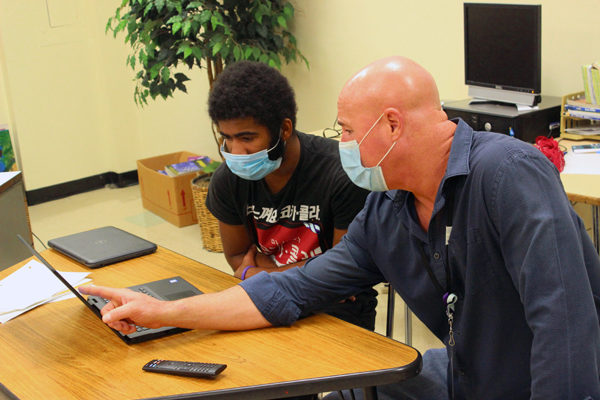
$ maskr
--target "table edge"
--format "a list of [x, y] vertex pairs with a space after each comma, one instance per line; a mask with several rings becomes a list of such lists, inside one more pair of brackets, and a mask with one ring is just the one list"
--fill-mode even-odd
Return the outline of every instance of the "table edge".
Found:
[[[15, 171], [18, 173], [4, 182], [0, 184], [0, 194], [1, 194], [7, 191], [12, 188], [17, 184], [22, 181], [22, 173], [19, 171]], [[13, 171], [8, 171], [11, 172]]]
[[13, 393], [4, 385], [0, 382], [0, 400], [8, 399], [13, 400], [19, 400], [19, 398]]
[[[146, 400], [167, 400], [182, 399], [189, 400], [209, 398], [214, 399], [231, 399], [234, 394], [236, 400], [250, 400], [258, 398], [273, 399], [347, 389], [354, 389], [381, 385], [405, 381], [418, 375], [422, 369], [422, 357], [419, 351], [414, 349], [417, 353], [416, 360], [404, 366], [388, 369], [331, 376], [320, 378], [313, 378], [301, 380], [249, 386], [232, 389], [226, 389], [150, 398]], [[310, 386], [306, 390], [306, 385]]]

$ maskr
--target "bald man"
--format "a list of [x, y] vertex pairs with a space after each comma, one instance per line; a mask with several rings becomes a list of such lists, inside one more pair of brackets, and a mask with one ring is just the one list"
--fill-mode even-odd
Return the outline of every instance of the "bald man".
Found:
[[172, 326], [201, 329], [249, 329], [293, 324], [303, 310], [319, 305], [332, 304], [385, 280], [390, 282], [419, 319], [446, 345], [446, 349], [428, 351], [423, 358], [423, 373], [409, 381], [378, 388], [380, 399], [489, 399], [600, 399], [599, 369], [600, 355], [600, 260], [581, 220], [574, 212], [564, 192], [557, 169], [535, 147], [504, 135], [474, 131], [461, 120], [449, 121], [442, 110], [435, 81], [423, 67], [403, 57], [390, 57], [368, 65], [348, 81], [338, 99], [338, 120], [344, 129], [340, 154], [345, 171], [357, 185], [374, 191], [338, 246], [298, 268], [275, 274], [261, 273], [224, 292], [171, 302], [160, 302], [127, 290], [81, 287], [82, 293], [100, 295], [113, 301], [103, 309], [105, 323], [126, 333], [135, 331], [130, 322], [149, 327]]

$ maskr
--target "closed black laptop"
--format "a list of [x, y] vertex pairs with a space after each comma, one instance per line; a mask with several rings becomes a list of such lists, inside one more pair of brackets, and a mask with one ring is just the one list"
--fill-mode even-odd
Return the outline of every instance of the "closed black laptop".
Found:
[[[130, 290], [138, 291], [158, 299], [167, 301], [190, 297], [204, 293], [179, 276], [170, 278], [139, 285], [129, 287]], [[39, 261], [49, 269], [64, 285], [98, 317], [102, 319], [100, 310], [107, 304], [107, 300], [96, 296], [88, 296], [87, 300], [71, 285], [30, 245], [19, 235], [17, 235], [19, 239]], [[130, 344], [137, 343], [165, 336], [187, 331], [187, 329], [172, 327], [165, 327], [154, 329], [136, 326], [136, 332], [126, 335], [116, 330], [112, 329], [125, 343]]]
[[153, 243], [122, 230], [111, 226], [107, 226], [50, 240], [47, 245], [80, 263], [90, 268], [97, 268], [155, 252], [158, 247]]

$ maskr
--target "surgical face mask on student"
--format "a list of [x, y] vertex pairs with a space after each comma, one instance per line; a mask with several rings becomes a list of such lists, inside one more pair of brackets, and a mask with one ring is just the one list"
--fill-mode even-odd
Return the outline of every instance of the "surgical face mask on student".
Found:
[[276, 160], [271, 160], [269, 155], [273, 156], [280, 143], [281, 137], [281, 131], [277, 142], [272, 148], [263, 150], [253, 154], [232, 154], [225, 150], [225, 143], [220, 148], [221, 153], [225, 159], [228, 166], [232, 172], [241, 178], [247, 180], [259, 180], [263, 178], [280, 167], [282, 160], [283, 150], [279, 151], [282, 153]]
[[381, 115], [362, 139], [360, 143], [355, 140], [347, 142], [340, 142], [339, 149], [342, 166], [354, 184], [362, 188], [373, 191], [385, 191], [389, 190], [386, 183], [380, 164], [386, 158], [397, 142], [394, 142], [387, 152], [375, 167], [371, 167], [367, 168], [362, 165], [359, 147], [381, 119], [385, 113], [382, 113]]

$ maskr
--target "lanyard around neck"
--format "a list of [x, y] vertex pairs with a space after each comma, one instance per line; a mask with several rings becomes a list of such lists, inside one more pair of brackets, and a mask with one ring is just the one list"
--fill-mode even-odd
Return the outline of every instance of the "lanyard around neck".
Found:
[[[446, 239], [444, 265], [446, 277], [446, 288], [444, 289], [437, 279], [426, 256], [422, 243], [418, 240], [420, 252], [427, 271], [436, 288], [442, 297], [443, 302], [446, 307], [446, 315], [448, 316], [449, 332], [450, 360], [451, 382], [452, 391], [451, 392], [451, 399], [455, 399], [454, 392], [454, 349], [455, 341], [453, 328], [455, 305], [458, 299], [456, 293], [452, 292], [451, 272], [449, 263], [448, 248], [448, 236]], [[452, 227], [453, 219], [453, 208], [455, 189], [455, 185], [446, 181], [448, 186], [446, 202], [447, 214], [446, 232], [448, 232], [448, 227]]]

